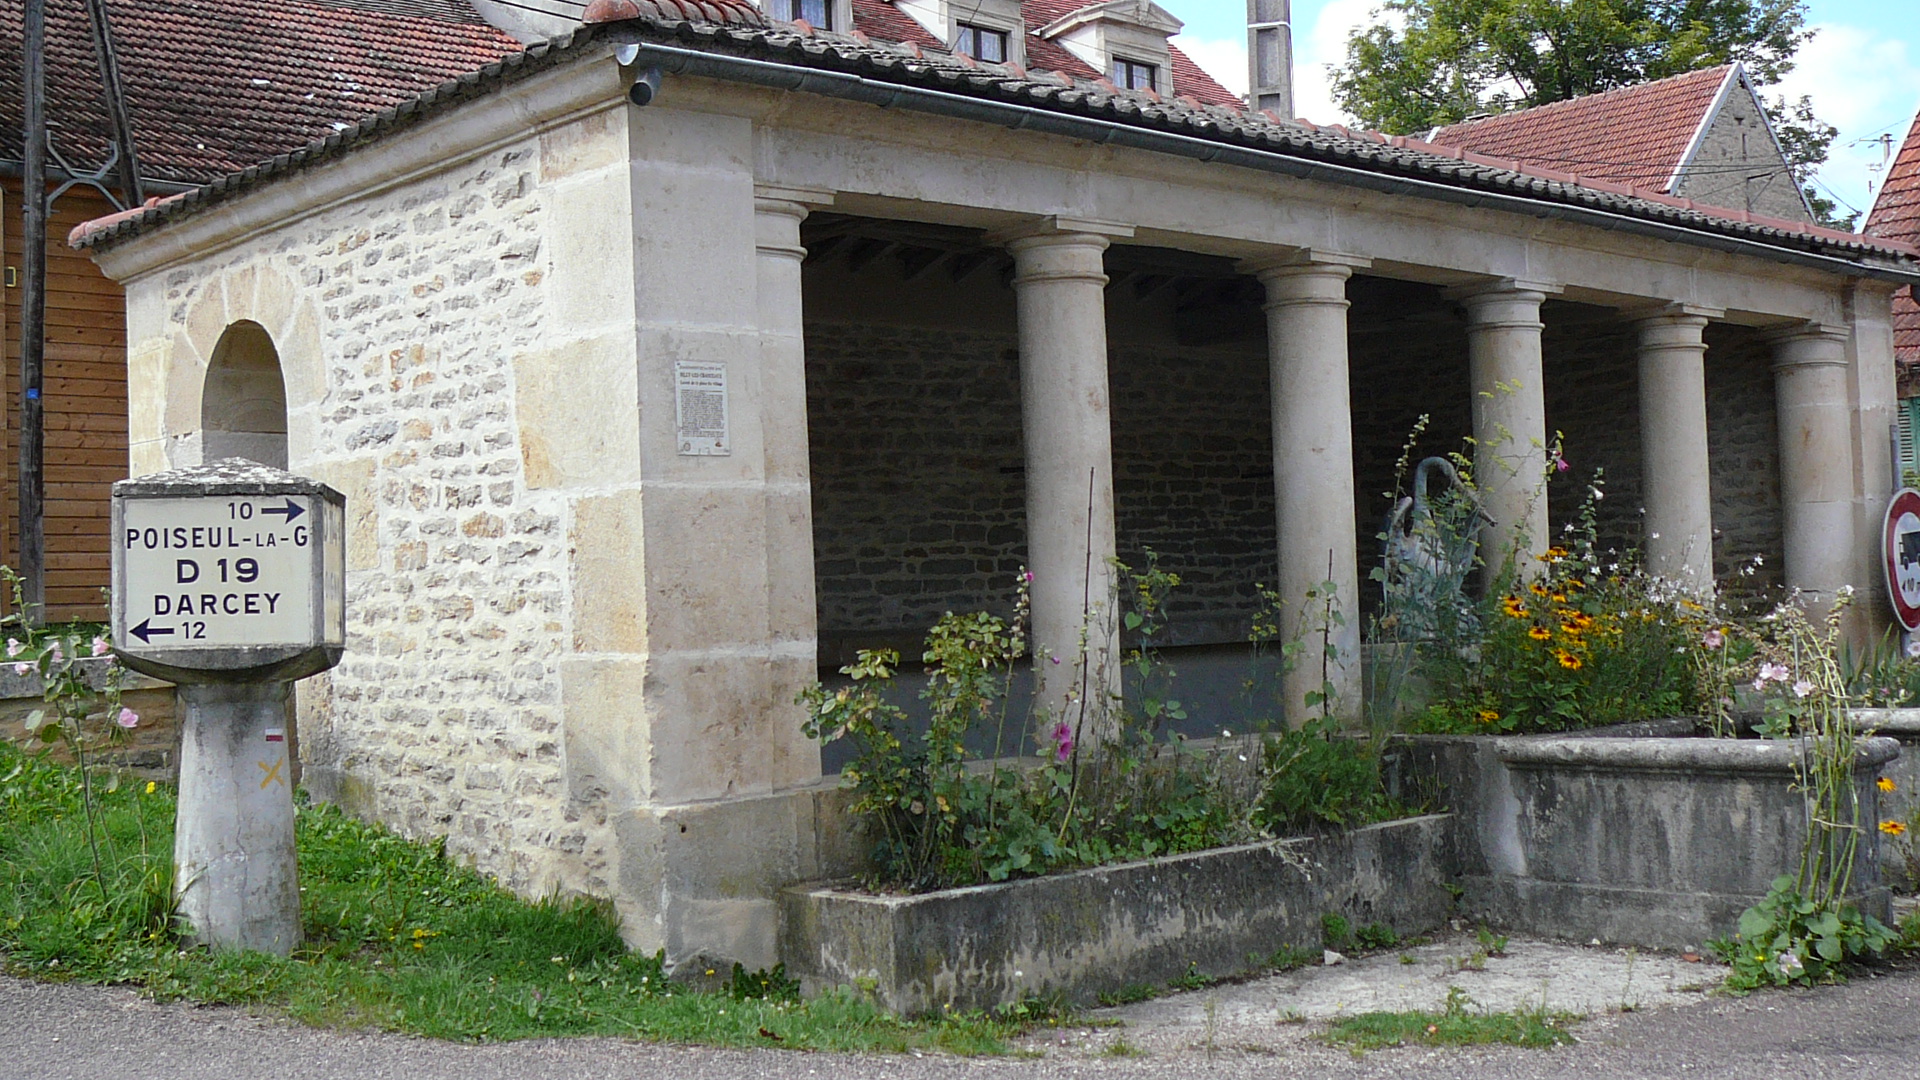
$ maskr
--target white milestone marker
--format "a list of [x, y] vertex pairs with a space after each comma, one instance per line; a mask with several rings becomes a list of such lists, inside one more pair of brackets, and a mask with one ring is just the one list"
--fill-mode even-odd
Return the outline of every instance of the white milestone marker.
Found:
[[306, 644], [314, 628], [314, 496], [274, 495], [128, 501], [121, 530], [124, 548], [127, 634], [149, 649]]

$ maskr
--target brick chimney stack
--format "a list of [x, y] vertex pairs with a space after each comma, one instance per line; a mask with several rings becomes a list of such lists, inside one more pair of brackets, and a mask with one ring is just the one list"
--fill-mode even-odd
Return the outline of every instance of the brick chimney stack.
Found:
[[1294, 112], [1292, 68], [1292, 29], [1290, 19], [1290, 0], [1248, 0], [1248, 33], [1250, 88], [1249, 103], [1257, 111], [1269, 110], [1284, 118], [1293, 118]]

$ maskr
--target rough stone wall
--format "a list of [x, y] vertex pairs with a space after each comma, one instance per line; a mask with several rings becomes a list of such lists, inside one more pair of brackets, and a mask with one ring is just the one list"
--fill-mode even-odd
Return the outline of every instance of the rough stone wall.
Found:
[[515, 360], [552, 334], [549, 233], [556, 140], [532, 136], [479, 158], [295, 223], [192, 269], [166, 273], [164, 287], [170, 326], [216, 325], [251, 317], [268, 280], [285, 280], [306, 311], [277, 342], [289, 388], [291, 469], [321, 478], [349, 495], [348, 643], [341, 666], [298, 689], [308, 781], [320, 794], [416, 836], [446, 836], [449, 849], [524, 893], [562, 888], [608, 894], [600, 827], [567, 799], [558, 662], [570, 649], [565, 503], [528, 487], [515, 413]]
[[1805, 204], [1753, 97], [1743, 88], [1736, 86], [1704, 138], [1695, 157], [1674, 194], [1707, 205], [1747, 211], [1789, 221], [1812, 222]]
[[[1013, 331], [992, 318], [981, 329], [958, 329], [939, 311], [914, 326], [912, 297], [893, 294], [881, 271], [869, 271], [861, 281], [898, 301], [889, 323], [829, 321], [823, 312], [808, 324], [809, 410], [823, 667], [839, 666], [859, 647], [887, 642], [908, 649], [944, 611], [990, 610], [1007, 615], [1025, 544], [1018, 355]], [[1169, 644], [1242, 642], [1258, 603], [1253, 585], [1273, 581], [1275, 541], [1267, 363], [1258, 338], [1202, 348], [1179, 346], [1148, 325], [1121, 329], [1116, 319], [1111, 368], [1118, 544], [1122, 559], [1139, 566], [1147, 546], [1183, 581], [1174, 598]], [[1355, 430], [1356, 536], [1364, 571], [1375, 565], [1397, 459], [1420, 416], [1429, 418], [1413, 459], [1465, 449], [1472, 424], [1464, 321], [1433, 287], [1358, 277], [1351, 289], [1351, 395]], [[1561, 433], [1572, 469], [1549, 484], [1551, 511], [1557, 529], [1580, 515], [1597, 470], [1604, 474], [1603, 498], [1593, 503], [1601, 545], [1623, 550], [1641, 544], [1637, 340], [1632, 324], [1608, 309], [1556, 301], [1544, 309], [1548, 427]], [[1767, 347], [1748, 331], [1716, 325], [1709, 331], [1708, 388], [1717, 571], [1724, 577], [1761, 554], [1759, 572], [1740, 580], [1746, 588], [1775, 583], [1780, 565], [1777, 444]], [[1372, 609], [1378, 588], [1363, 586], [1363, 611]]]
[[[808, 327], [809, 408], [823, 665], [841, 664], [853, 649], [875, 642], [910, 643], [945, 612], [985, 609], [1010, 616], [1026, 542], [1018, 355], [1014, 338], [993, 332], [815, 322]], [[1172, 605], [1172, 643], [1241, 640], [1255, 603], [1253, 585], [1275, 575], [1274, 516], [1264, 362], [1115, 342], [1112, 362], [1116, 512], [1121, 560], [1144, 569], [1146, 548], [1156, 551], [1162, 568], [1183, 578]]]

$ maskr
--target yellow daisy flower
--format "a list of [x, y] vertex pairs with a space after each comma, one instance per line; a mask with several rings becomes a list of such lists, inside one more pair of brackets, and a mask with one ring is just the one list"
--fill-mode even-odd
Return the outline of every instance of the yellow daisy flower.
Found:
[[1891, 778], [1882, 776], [1877, 779], [1876, 784], [1879, 790], [1883, 792], [1891, 792], [1896, 790], [1896, 784]]
[[1535, 640], [1548, 640], [1551, 636], [1550, 631], [1543, 627], [1536, 625], [1529, 628], [1528, 632], [1528, 636]]
[[1903, 835], [1907, 830], [1907, 824], [1896, 820], [1884, 820], [1878, 825], [1881, 832], [1897, 837]]
[[1581, 658], [1563, 649], [1559, 649], [1554, 652], [1555, 658], [1559, 665], [1568, 670], [1579, 670], [1584, 666]]

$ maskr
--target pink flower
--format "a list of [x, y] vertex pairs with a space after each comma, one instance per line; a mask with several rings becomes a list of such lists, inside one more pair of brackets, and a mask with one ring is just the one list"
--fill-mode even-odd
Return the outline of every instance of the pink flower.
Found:
[[1802, 679], [1795, 682], [1792, 686], [1792, 691], [1796, 698], [1804, 698], [1813, 692], [1814, 688], [1813, 684], [1806, 680]]
[[61, 643], [55, 640], [48, 654], [49, 658], [55, 663], [63, 662], [65, 658]]
[[140, 719], [139, 714], [130, 708], [122, 707], [116, 719], [118, 726], [125, 729], [132, 729], [138, 726]]
[[1562, 456], [1556, 454], [1554, 462], [1554, 467], [1557, 472], [1562, 473], [1567, 473], [1570, 469], [1570, 463]]
[[24, 648], [24, 644], [17, 639], [8, 639], [6, 653], [9, 658], [17, 657]]
[[1061, 722], [1053, 729], [1051, 736], [1056, 745], [1055, 756], [1057, 762], [1064, 762], [1072, 755], [1074, 747], [1073, 733], [1070, 726], [1066, 722]]
[[25, 676], [32, 673], [34, 669], [33, 665], [29, 663], [17, 663], [13, 665], [13, 672], [19, 676]]
[[1753, 685], [1755, 690], [1764, 690], [1768, 682], [1786, 682], [1791, 676], [1789, 669], [1784, 665], [1771, 662], [1762, 662]]
[[1905, 655], [1910, 659], [1920, 659], [1920, 638], [1908, 642], [1904, 649]]
[[111, 647], [107, 640], [102, 636], [97, 636], [92, 640], [91, 647], [91, 655], [95, 657], [103, 656], [109, 652]]
[[1710, 649], [1718, 649], [1722, 647], [1725, 641], [1724, 635], [1719, 629], [1709, 629], [1703, 637], [1703, 645]]

